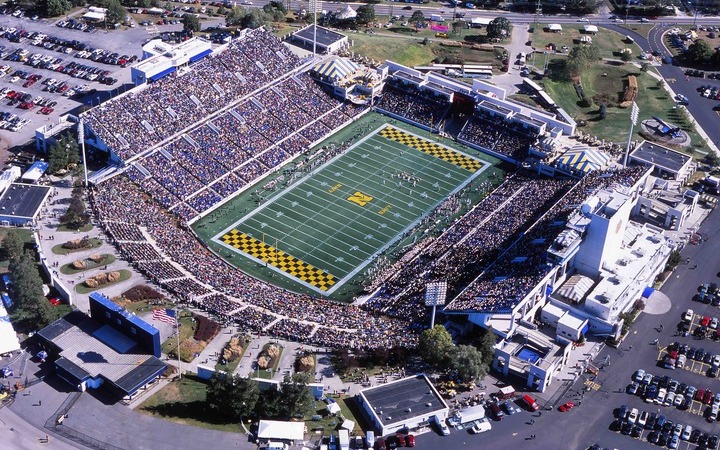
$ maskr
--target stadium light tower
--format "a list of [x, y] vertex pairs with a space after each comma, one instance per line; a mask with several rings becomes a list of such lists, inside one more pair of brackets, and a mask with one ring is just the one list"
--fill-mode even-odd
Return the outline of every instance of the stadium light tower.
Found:
[[628, 156], [634, 127], [637, 123], [639, 113], [639, 109], [636, 103], [634, 102], [632, 103], [631, 118], [631, 125], [627, 143], [623, 166], [627, 167], [628, 161]]
[[82, 155], [82, 159], [84, 174], [84, 185], [86, 189], [88, 186], [88, 174], [87, 169], [86, 154], [84, 136], [84, 120], [81, 118], [78, 124], [78, 141], [80, 142]]
[[430, 327], [434, 328], [435, 323], [436, 307], [445, 305], [447, 289], [447, 282], [443, 281], [439, 282], [435, 282], [426, 284], [425, 302], [426, 306], [432, 306], [433, 308]]
[[316, 56], [317, 38], [317, 18], [318, 12], [322, 12], [322, 0], [309, 0], [309, 11], [312, 11], [313, 15], [314, 26], [313, 39], [313, 56]]

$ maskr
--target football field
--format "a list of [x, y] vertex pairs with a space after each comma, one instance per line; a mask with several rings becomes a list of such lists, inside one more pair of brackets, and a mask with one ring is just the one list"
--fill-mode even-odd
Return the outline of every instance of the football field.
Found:
[[401, 237], [446, 198], [469, 183], [489, 167], [490, 163], [390, 125], [383, 125], [344, 152], [269, 199], [262, 205], [215, 236], [213, 240], [227, 249], [259, 263], [316, 291], [330, 294], [359, 272], [384, 250]]

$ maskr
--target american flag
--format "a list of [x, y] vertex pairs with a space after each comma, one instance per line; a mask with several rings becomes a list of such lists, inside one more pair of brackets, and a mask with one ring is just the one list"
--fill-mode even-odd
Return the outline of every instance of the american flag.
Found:
[[171, 309], [161, 309], [153, 309], [153, 319], [155, 319], [174, 325], [176, 324], [176, 312]]

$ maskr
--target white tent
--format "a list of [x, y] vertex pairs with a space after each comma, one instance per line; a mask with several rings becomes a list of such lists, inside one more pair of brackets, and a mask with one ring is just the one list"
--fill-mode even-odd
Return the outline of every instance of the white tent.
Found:
[[347, 5], [346, 7], [341, 10], [337, 12], [336, 17], [337, 19], [346, 20], [355, 18], [357, 16], [357, 12], [350, 7], [350, 5]]
[[342, 423], [341, 428], [343, 429], [350, 430], [350, 431], [354, 429], [355, 425], [355, 422], [351, 420], [347, 419]]
[[471, 26], [473, 27], [477, 27], [486, 26], [494, 19], [486, 18], [476, 17], [471, 19]]
[[588, 24], [584, 26], [584, 29], [585, 33], [593, 33], [593, 34], [598, 32], [598, 28], [596, 25], [592, 25]]
[[5, 307], [0, 302], [0, 354], [10, 353], [21, 349], [20, 344]]
[[334, 402], [327, 405], [327, 409], [330, 414], [336, 414], [340, 413], [341, 409], [339, 405], [335, 402]]
[[558, 32], [562, 31], [562, 26], [559, 24], [552, 24], [548, 25], [548, 30], [554, 32]]
[[304, 422], [286, 422], [282, 421], [260, 420], [258, 428], [258, 438], [268, 440], [279, 440], [302, 441], [304, 437]]

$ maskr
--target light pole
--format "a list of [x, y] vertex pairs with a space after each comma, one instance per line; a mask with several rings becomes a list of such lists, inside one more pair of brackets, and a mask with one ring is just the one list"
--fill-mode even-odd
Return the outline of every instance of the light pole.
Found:
[[623, 166], [627, 168], [627, 163], [629, 151], [633, 133], [634, 126], [636, 126], [639, 113], [639, 109], [636, 103], [634, 101], [632, 105], [631, 118], [631, 125], [627, 143]]

